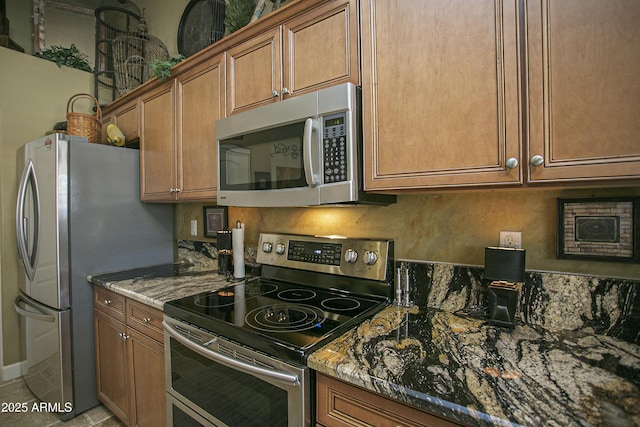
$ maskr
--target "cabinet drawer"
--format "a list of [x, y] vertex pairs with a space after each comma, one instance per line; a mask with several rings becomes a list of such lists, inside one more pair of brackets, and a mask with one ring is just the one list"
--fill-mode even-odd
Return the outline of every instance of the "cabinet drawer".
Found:
[[126, 299], [126, 321], [127, 325], [152, 338], [161, 343], [163, 342], [162, 315], [162, 312], [154, 308], [130, 299]]
[[111, 316], [122, 322], [125, 322], [125, 297], [100, 286], [94, 286], [94, 307], [95, 309]]

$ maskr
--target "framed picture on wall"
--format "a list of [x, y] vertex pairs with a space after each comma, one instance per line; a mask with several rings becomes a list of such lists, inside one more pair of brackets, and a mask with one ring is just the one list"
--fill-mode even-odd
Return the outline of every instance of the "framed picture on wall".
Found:
[[204, 237], [216, 238], [218, 230], [225, 230], [227, 227], [227, 207], [217, 207], [205, 206], [203, 209]]
[[640, 198], [606, 198], [602, 199], [558, 199], [558, 221], [557, 258], [580, 259], [591, 259], [601, 261], [630, 262], [640, 262], [640, 251], [638, 225], [640, 217]]

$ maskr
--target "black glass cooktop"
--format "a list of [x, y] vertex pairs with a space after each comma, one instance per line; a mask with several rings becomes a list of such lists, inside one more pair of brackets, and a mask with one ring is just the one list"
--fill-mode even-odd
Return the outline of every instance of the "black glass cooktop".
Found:
[[261, 279], [227, 287], [216, 291], [186, 297], [166, 303], [164, 307], [165, 314], [271, 355], [305, 363], [306, 356], [330, 339], [334, 338], [362, 320], [386, 306], [386, 299], [377, 299], [311, 287], [303, 287], [294, 284], [270, 281]]

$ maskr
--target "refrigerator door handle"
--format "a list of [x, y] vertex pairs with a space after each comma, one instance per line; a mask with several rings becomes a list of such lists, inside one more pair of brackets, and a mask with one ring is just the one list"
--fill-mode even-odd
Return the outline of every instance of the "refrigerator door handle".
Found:
[[[19, 295], [15, 300], [14, 305], [16, 312], [22, 316], [32, 318], [36, 320], [48, 322], [52, 323], [56, 321], [56, 317], [52, 315], [47, 314], [37, 309], [38, 308], [28, 304], [26, 300]], [[20, 305], [20, 303], [24, 303], [28, 307], [38, 310], [38, 313], [23, 309]]]
[[[18, 192], [16, 210], [16, 233], [18, 248], [18, 257], [22, 262], [29, 280], [33, 280], [36, 268], [39, 249], [38, 245], [39, 237], [40, 198], [39, 194], [37, 181], [33, 162], [29, 159], [21, 177]], [[28, 228], [28, 219], [25, 215], [25, 208], [28, 188], [31, 188], [33, 196], [34, 228], [31, 237]], [[28, 247], [30, 236], [33, 242], [31, 254]]]

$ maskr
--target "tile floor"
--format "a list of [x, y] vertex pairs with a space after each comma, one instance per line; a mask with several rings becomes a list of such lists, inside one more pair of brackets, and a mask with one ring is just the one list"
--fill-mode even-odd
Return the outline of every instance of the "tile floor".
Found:
[[18, 412], [10, 411], [9, 403], [26, 403], [28, 408], [32, 407], [33, 403], [37, 401], [22, 379], [16, 379], [0, 382], [0, 426], [23, 427], [45, 427], [49, 426], [62, 427], [124, 427], [124, 424], [119, 421], [114, 415], [103, 406], [99, 406], [88, 411], [70, 420], [64, 422], [59, 419], [58, 415], [53, 413], [27, 412]]

